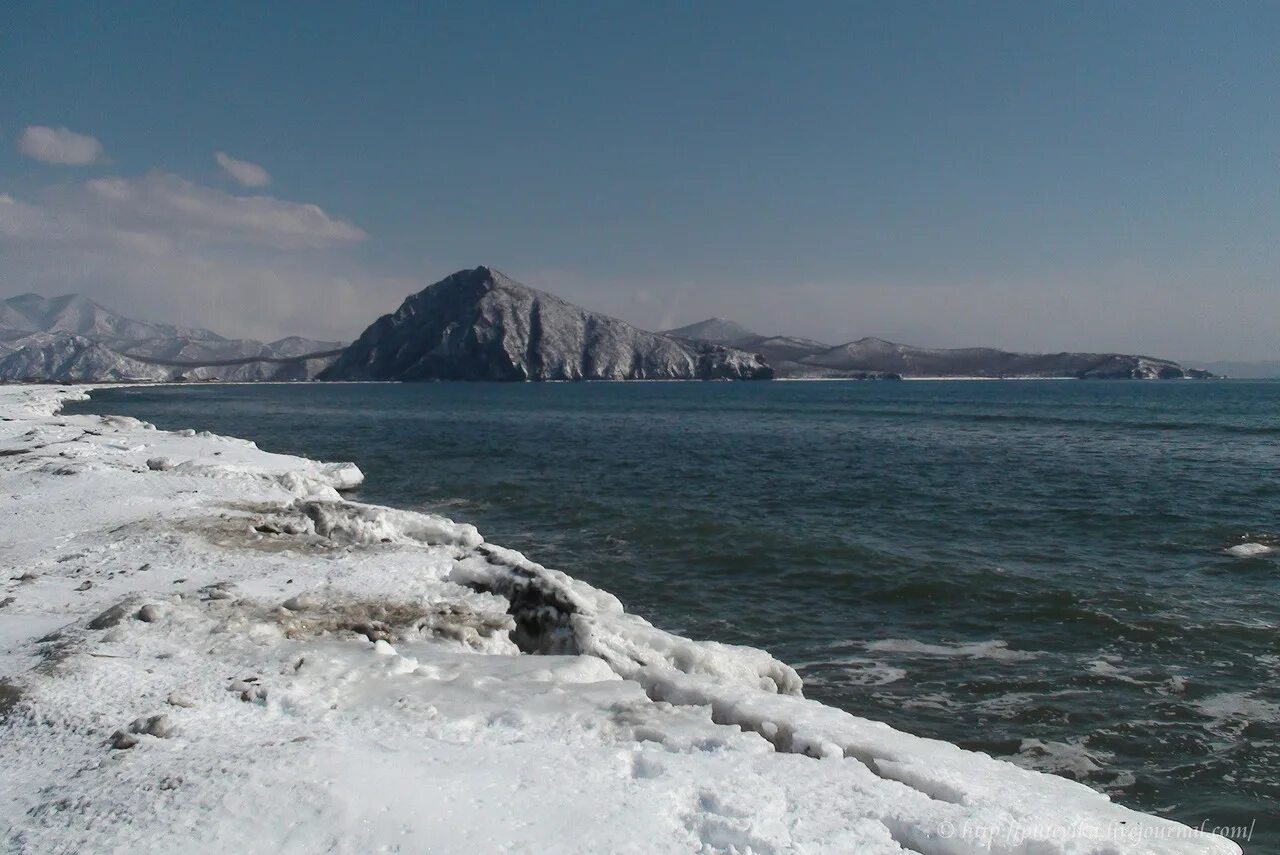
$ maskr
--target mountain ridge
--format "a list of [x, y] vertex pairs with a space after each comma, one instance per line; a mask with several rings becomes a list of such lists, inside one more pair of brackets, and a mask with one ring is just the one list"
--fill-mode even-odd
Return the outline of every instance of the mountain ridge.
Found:
[[871, 336], [833, 346], [816, 341], [783, 336], [763, 336], [725, 318], [713, 318], [667, 331], [669, 335], [709, 328], [715, 331], [741, 329], [748, 335], [722, 342], [728, 346], [757, 350], [773, 366], [778, 377], [793, 379], [847, 377], [862, 379], [873, 377], [965, 377], [990, 378], [1171, 379], [1183, 377], [1199, 378], [1213, 376], [1208, 370], [1185, 368], [1176, 361], [1137, 354], [1076, 352], [1022, 353], [990, 347], [928, 348], [902, 344]]
[[1172, 360], [1137, 354], [1072, 352], [1022, 353], [989, 347], [931, 348], [906, 345], [871, 336], [833, 346], [807, 338], [758, 333], [728, 318], [715, 317], [659, 333], [648, 332], [619, 319], [582, 308], [483, 265], [455, 273], [406, 297], [396, 311], [380, 317], [352, 345], [288, 336], [269, 342], [227, 338], [207, 329], [141, 321], [117, 314], [83, 295], [67, 294], [49, 298], [30, 292], [0, 301], [0, 381], [101, 382], [109, 381], [374, 379], [393, 380], [790, 379], [895, 379], [906, 377], [1046, 378], [1050, 377], [1159, 379], [1214, 376], [1207, 371], [1185, 367]]
[[198, 380], [235, 380], [239, 381], [311, 379], [342, 344], [338, 342], [315, 341], [294, 336], [267, 343], [251, 339], [228, 339], [210, 330], [137, 320], [119, 314], [80, 294], [68, 294], [47, 298], [31, 292], [0, 301], [0, 382], [96, 382]]

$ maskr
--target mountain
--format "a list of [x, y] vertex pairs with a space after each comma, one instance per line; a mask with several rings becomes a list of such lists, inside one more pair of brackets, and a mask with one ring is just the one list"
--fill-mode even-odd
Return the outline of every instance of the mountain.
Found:
[[24, 294], [0, 302], [0, 381], [107, 382], [130, 380], [233, 380], [238, 381], [311, 379], [334, 358], [343, 345], [292, 337], [267, 344], [252, 339], [228, 339], [209, 330], [146, 322], [122, 316], [79, 294], [48, 298], [33, 294]]
[[781, 336], [764, 337], [726, 319], [714, 318], [667, 332], [696, 340], [699, 334], [713, 334], [717, 343], [761, 354], [781, 378], [985, 377], [989, 378], [1046, 377], [1162, 379], [1211, 376], [1207, 371], [1184, 368], [1175, 361], [1144, 356], [1112, 353], [1074, 353], [1034, 354], [1010, 352], [992, 348], [937, 349], [916, 347], [869, 337], [833, 347], [813, 340]]
[[341, 350], [347, 346], [344, 342], [313, 340], [297, 336], [291, 336], [270, 342], [267, 346], [278, 355], [286, 357], [294, 357], [321, 352]]
[[680, 338], [724, 344], [730, 344], [734, 342], [763, 337], [735, 322], [722, 318], [716, 317], [675, 329], [664, 331], [664, 335]]
[[222, 337], [208, 330], [188, 328], [140, 321], [121, 316], [82, 296], [73, 294], [50, 298], [28, 293], [4, 301], [0, 306], [0, 329], [15, 332], [62, 332], [80, 335], [97, 340], [114, 340], [135, 341], [158, 338], [181, 338], [213, 342], [223, 341]]
[[162, 367], [136, 361], [94, 340], [74, 334], [63, 334], [49, 337], [43, 344], [31, 344], [0, 358], [0, 381], [103, 382], [142, 381], [161, 381], [171, 379], [171, 371]]
[[[991, 348], [944, 349], [915, 347], [869, 337], [837, 346], [798, 337], [761, 335], [733, 321], [717, 317], [661, 333], [651, 333], [523, 285], [487, 267], [461, 271], [407, 298], [396, 312], [376, 320], [351, 347], [293, 336], [266, 343], [251, 339], [230, 339], [208, 330], [126, 318], [78, 294], [49, 298], [27, 293], [0, 302], [0, 382], [206, 381], [359, 380], [576, 380], [823, 378], [881, 379], [907, 377], [1050, 377], [1155, 379], [1214, 376], [1207, 371], [1186, 368], [1171, 360], [1117, 353], [1020, 354]], [[1237, 376], [1279, 376], [1276, 364], [1222, 364], [1225, 373]]]
[[458, 272], [407, 298], [396, 312], [377, 319], [318, 379], [326, 380], [505, 380], [768, 379], [773, 373], [759, 356], [710, 342], [695, 343], [641, 330], [620, 320], [583, 309], [550, 294], [523, 285], [490, 268], [484, 266]]
[[900, 379], [900, 375], [893, 372], [877, 370], [846, 370], [838, 368], [802, 364], [802, 359], [831, 350], [831, 345], [805, 338], [775, 335], [767, 336], [756, 333], [733, 321], [721, 318], [713, 318], [664, 332], [664, 334], [693, 342], [710, 341], [758, 354], [773, 368], [776, 377], [786, 379]]
[[781, 367], [784, 373], [789, 364], [808, 355], [828, 349], [830, 345], [808, 339], [784, 336], [767, 336], [756, 333], [733, 321], [721, 318], [713, 318], [667, 331], [662, 334], [694, 342], [711, 342], [759, 354], [777, 371]]

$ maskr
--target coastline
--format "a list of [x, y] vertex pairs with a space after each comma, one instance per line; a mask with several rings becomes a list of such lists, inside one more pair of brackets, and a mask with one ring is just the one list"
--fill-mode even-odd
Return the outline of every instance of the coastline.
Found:
[[[681, 639], [628, 614], [613, 596], [484, 541], [474, 528], [432, 516], [345, 501], [337, 491], [360, 483], [356, 467], [268, 454], [241, 440], [205, 434], [161, 432], [130, 418], [56, 415], [59, 405], [92, 387], [0, 386], [0, 483], [14, 500], [4, 562], [14, 568], [0, 615], [12, 709], [6, 713], [5, 765], [25, 787], [2, 795], [9, 840], [35, 849], [185, 846], [299, 851], [335, 837], [354, 850], [382, 845], [486, 851], [501, 843], [566, 851], [754, 851], [1017, 852], [1011, 834], [1048, 852], [1239, 852], [1233, 842], [1121, 808], [1086, 786], [903, 733], [803, 699], [795, 672], [762, 651]], [[177, 730], [166, 739], [144, 731], [133, 748], [114, 751], [105, 746], [113, 731], [163, 713]], [[79, 812], [61, 808], [51, 791], [72, 779]], [[87, 623], [123, 604], [113, 625], [90, 630]], [[135, 620], [143, 605], [156, 605], [157, 620]], [[1007, 829], [1007, 835], [964, 834], [965, 829]], [[267, 795], [235, 791], [245, 778]], [[300, 797], [317, 801], [297, 818]]]

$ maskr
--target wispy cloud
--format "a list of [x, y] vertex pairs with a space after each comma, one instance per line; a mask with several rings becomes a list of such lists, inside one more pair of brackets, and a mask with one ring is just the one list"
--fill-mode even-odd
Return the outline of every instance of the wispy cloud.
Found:
[[332, 217], [316, 205], [288, 201], [269, 196], [236, 196], [218, 189], [198, 185], [172, 174], [154, 171], [138, 178], [106, 177], [87, 181], [79, 188], [57, 194], [50, 202], [58, 211], [115, 228], [125, 228], [216, 243], [248, 243], [279, 248], [318, 247], [357, 242], [366, 238], [365, 232], [348, 221]]
[[269, 174], [262, 166], [248, 161], [236, 159], [224, 152], [220, 151], [215, 154], [215, 159], [226, 174], [242, 186], [252, 188], [264, 187], [270, 184], [271, 178]]
[[101, 143], [94, 137], [74, 132], [64, 127], [28, 126], [17, 140], [18, 150], [25, 155], [39, 161], [52, 164], [81, 166], [102, 162], [106, 157]]
[[166, 173], [155, 172], [135, 177], [107, 177], [54, 186], [28, 199], [0, 193], [0, 280], [10, 288], [55, 294], [79, 291], [134, 316], [220, 329], [229, 334], [271, 338], [293, 333], [336, 338], [354, 337], [380, 309], [388, 312], [416, 283], [370, 273], [344, 251], [366, 239], [366, 233], [350, 221], [330, 215], [318, 206], [266, 196], [240, 197]]
[[0, 239], [45, 243], [81, 241], [99, 244], [144, 237], [153, 242], [222, 245], [246, 244], [282, 250], [325, 247], [354, 243], [365, 239], [365, 232], [350, 222], [330, 216], [317, 206], [286, 201], [267, 196], [237, 197], [216, 189], [200, 186], [172, 174], [152, 173], [138, 178], [113, 177], [93, 179], [76, 186], [55, 188], [39, 203], [26, 202], [9, 195], [0, 196]]

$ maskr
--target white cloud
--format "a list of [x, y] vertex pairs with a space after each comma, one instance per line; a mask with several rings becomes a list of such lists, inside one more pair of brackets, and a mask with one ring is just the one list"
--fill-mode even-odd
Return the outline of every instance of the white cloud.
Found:
[[145, 235], [152, 239], [211, 245], [250, 245], [281, 250], [315, 248], [352, 244], [365, 239], [365, 232], [348, 221], [332, 217], [316, 205], [297, 203], [266, 196], [238, 197], [214, 188], [199, 186], [172, 174], [155, 172], [136, 178], [108, 177], [93, 179], [72, 187], [61, 186], [47, 194], [42, 204], [31, 204], [7, 195], [0, 198], [0, 238], [38, 242], [81, 241], [96, 243], [119, 240], [122, 235]]
[[219, 151], [215, 155], [215, 159], [225, 173], [242, 186], [253, 188], [266, 186], [272, 181], [268, 172], [260, 165], [234, 158], [224, 152]]
[[217, 329], [227, 334], [272, 339], [288, 333], [351, 339], [381, 311], [391, 311], [415, 283], [369, 274], [343, 251], [366, 238], [362, 229], [317, 207], [266, 196], [239, 197], [165, 173], [152, 173], [138, 177], [111, 177], [52, 187], [34, 199], [0, 193], [0, 281], [16, 292], [31, 290], [51, 295], [79, 291], [132, 316]]
[[92, 136], [75, 133], [64, 127], [56, 128], [41, 126], [28, 126], [17, 140], [18, 150], [29, 157], [46, 163], [64, 165], [87, 165], [97, 163], [105, 159], [103, 148], [99, 141]]
[[218, 189], [197, 185], [172, 174], [155, 172], [136, 178], [109, 177], [90, 180], [74, 191], [61, 193], [54, 204], [59, 210], [118, 229], [126, 228], [215, 243], [246, 243], [279, 248], [320, 247], [358, 242], [367, 236], [360, 228], [345, 220], [332, 217], [316, 205], [291, 202], [268, 196], [235, 196]]

